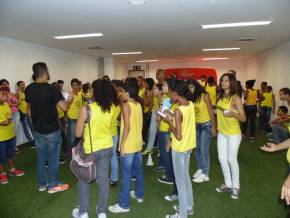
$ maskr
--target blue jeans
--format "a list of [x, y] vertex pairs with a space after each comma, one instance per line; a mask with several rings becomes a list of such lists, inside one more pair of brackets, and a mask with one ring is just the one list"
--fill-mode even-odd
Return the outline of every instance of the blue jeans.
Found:
[[148, 150], [152, 150], [153, 149], [156, 136], [157, 130], [156, 113], [155, 111], [152, 111], [150, 123], [149, 132], [149, 136], [147, 145], [146, 149]]
[[114, 181], [118, 181], [118, 164], [117, 151], [118, 135], [114, 135], [116, 136], [113, 136], [113, 155], [111, 161], [111, 180]]
[[5, 141], [0, 141], [0, 164], [4, 164], [9, 160], [11, 160], [15, 153], [16, 141], [16, 137], [14, 137], [10, 139]]
[[159, 159], [158, 167], [164, 167], [166, 173], [167, 179], [173, 180], [173, 178], [169, 178], [168, 176], [170, 176], [169, 173], [169, 152], [166, 151], [166, 146], [169, 140], [169, 132], [160, 132], [162, 131], [158, 132], [158, 142], [160, 154]]
[[289, 138], [289, 132], [287, 128], [276, 124], [272, 126], [272, 130], [274, 142], [277, 144], [278, 144], [284, 141]]
[[192, 210], [194, 205], [193, 198], [193, 192], [192, 188], [191, 179], [189, 173], [190, 158], [192, 151], [190, 150], [191, 151], [184, 152], [180, 152], [172, 151], [172, 156], [173, 164], [175, 175], [176, 183], [178, 191], [179, 211], [179, 216], [182, 218], [187, 218], [187, 209], [192, 208]]
[[209, 147], [211, 142], [211, 132], [212, 124], [211, 122], [207, 122], [205, 123], [196, 123], [196, 136], [197, 146], [195, 152], [195, 156], [197, 161], [198, 169], [201, 169], [203, 173], [204, 174], [208, 176], [210, 161], [209, 151]]
[[269, 130], [269, 123], [271, 115], [272, 108], [271, 107], [267, 107], [263, 106], [261, 107], [260, 107], [259, 124], [260, 129], [263, 130], [267, 130], [265, 131]]
[[72, 147], [74, 146], [75, 134], [75, 129], [77, 120], [75, 119], [68, 119], [68, 154], [71, 154]]
[[143, 199], [144, 193], [144, 179], [142, 161], [142, 156], [141, 151], [135, 153], [125, 154], [125, 156], [121, 156], [120, 159], [121, 171], [122, 183], [121, 190], [119, 196], [119, 205], [123, 208], [127, 209], [130, 208], [130, 196], [131, 184], [132, 172], [134, 169], [134, 173], [136, 177], [135, 193], [137, 198], [142, 199]]
[[[57, 185], [58, 184], [57, 180], [59, 165], [59, 160], [61, 141], [61, 132], [62, 131], [58, 130], [49, 134], [42, 134], [36, 131], [34, 132], [35, 136], [35, 142], [37, 151], [38, 171], [39, 186], [44, 186], [48, 183], [49, 183], [49, 187], [53, 187]], [[48, 161], [48, 177], [47, 179], [46, 170], [46, 161]]]
[[33, 130], [32, 123], [28, 115], [19, 111], [20, 113], [20, 121], [22, 125], [25, 136], [28, 141], [28, 142], [32, 142], [33, 140], [32, 136], [31, 138], [31, 133], [33, 136]]

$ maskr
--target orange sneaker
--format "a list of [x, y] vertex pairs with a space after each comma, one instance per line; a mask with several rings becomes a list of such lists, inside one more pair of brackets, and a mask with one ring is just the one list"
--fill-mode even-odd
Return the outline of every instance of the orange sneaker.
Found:
[[48, 189], [48, 193], [51, 194], [64, 191], [68, 189], [69, 187], [69, 185], [67, 184], [59, 184], [55, 186]]
[[0, 176], [0, 184], [7, 184], [8, 182], [8, 178], [6, 173], [1, 173]]

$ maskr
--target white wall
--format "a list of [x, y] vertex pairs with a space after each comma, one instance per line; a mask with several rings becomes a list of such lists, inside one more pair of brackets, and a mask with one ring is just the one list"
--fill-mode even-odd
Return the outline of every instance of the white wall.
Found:
[[92, 81], [98, 77], [98, 72], [100, 69], [100, 63], [94, 57], [80, 54], [60, 49], [53, 48], [7, 38], [0, 37], [0, 78], [6, 78], [10, 83], [11, 89], [15, 89], [15, 83], [20, 80], [25, 81], [27, 85], [31, 82], [32, 70], [32, 65], [36, 62], [45, 62], [48, 66], [51, 77], [51, 81], [55, 81], [61, 79], [65, 81], [65, 87], [69, 89], [70, 81], [73, 77], [76, 77], [84, 82]]
[[[262, 53], [254, 57], [249, 59], [246, 66], [246, 77], [251, 80], [252, 78], [257, 80], [257, 86], [263, 81], [267, 81], [273, 88], [274, 93], [277, 95], [280, 88], [286, 87], [290, 88], [290, 41], [289, 41], [281, 45], [272, 49]], [[278, 104], [286, 104], [279, 101], [278, 95], [275, 100], [278, 100]]]
[[[225, 60], [221, 61], [197, 61], [181, 63], [150, 63], [149, 66], [149, 77], [151, 77], [155, 79], [156, 70], [158, 69], [177, 68], [213, 68], [216, 70], [218, 78], [224, 73], [226, 73], [229, 69], [233, 69], [236, 70], [237, 74], [237, 78], [242, 81], [242, 84], [246, 79], [246, 61], [230, 60], [223, 61]], [[144, 69], [145, 71], [145, 64], [140, 64], [136, 63], [134, 64], [129, 64], [128, 66], [128, 70], [132, 70], [133, 69], [133, 65], [140, 65], [143, 71]]]

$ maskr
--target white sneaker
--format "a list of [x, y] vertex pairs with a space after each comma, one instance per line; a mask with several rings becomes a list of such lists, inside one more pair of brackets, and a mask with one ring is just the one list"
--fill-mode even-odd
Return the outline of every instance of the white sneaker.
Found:
[[106, 213], [99, 213], [98, 216], [98, 218], [107, 218]]
[[166, 217], [164, 218], [180, 218], [179, 214], [177, 213], [170, 215], [166, 215]]
[[167, 195], [163, 198], [167, 201], [172, 202], [176, 200], [178, 200], [178, 195]]
[[109, 206], [109, 208], [108, 208], [110, 212], [115, 213], [125, 213], [130, 211], [130, 209], [126, 209], [119, 206], [119, 204], [114, 204], [116, 205]]
[[[188, 207], [187, 210], [187, 215], [193, 215], [194, 213], [192, 207]], [[173, 208], [176, 212], [179, 212], [179, 206], [178, 205], [174, 205]]]
[[202, 174], [202, 171], [203, 170], [199, 169], [194, 173], [193, 178], [197, 178], [198, 177]]
[[209, 181], [209, 177], [207, 175], [203, 174], [202, 174], [198, 177], [193, 179], [192, 181], [196, 183], [201, 183]]
[[39, 192], [43, 192], [46, 191], [47, 187], [46, 185], [44, 186], [39, 186], [38, 190]]
[[138, 203], [142, 203], [143, 201], [144, 200], [136, 197], [135, 191], [131, 191], [130, 194], [131, 197], [137, 200]]
[[79, 208], [75, 208], [74, 210], [73, 208], [72, 214], [73, 218], [89, 218], [88, 213], [87, 212], [81, 215], [79, 215]]

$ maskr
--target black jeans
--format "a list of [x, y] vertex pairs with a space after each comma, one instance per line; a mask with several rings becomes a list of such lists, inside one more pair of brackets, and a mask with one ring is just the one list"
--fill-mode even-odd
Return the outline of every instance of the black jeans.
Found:
[[271, 107], [267, 107], [263, 106], [260, 108], [259, 123], [259, 128], [262, 130], [269, 131], [270, 127], [269, 123], [271, 115], [272, 108]]
[[146, 145], [148, 141], [149, 129], [150, 121], [151, 117], [151, 113], [149, 112], [145, 113], [143, 113], [143, 125], [142, 134], [142, 138], [145, 143], [145, 145]]
[[248, 122], [250, 126], [250, 137], [255, 137], [255, 131], [256, 119], [257, 109], [257, 105], [246, 105], [244, 106], [246, 117], [246, 122], [242, 124], [242, 133], [245, 134], [247, 133]]

